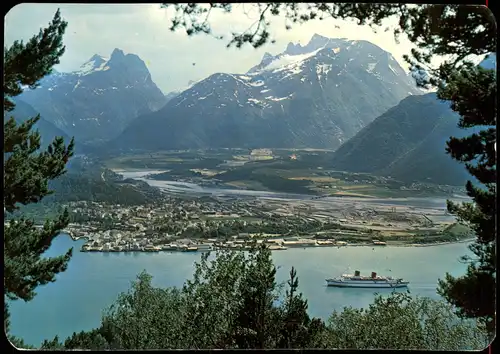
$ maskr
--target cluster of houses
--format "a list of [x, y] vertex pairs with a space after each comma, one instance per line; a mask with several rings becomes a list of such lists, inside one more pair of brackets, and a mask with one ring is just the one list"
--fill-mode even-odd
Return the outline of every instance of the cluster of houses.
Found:
[[[91, 234], [87, 243], [82, 247], [81, 251], [86, 252], [151, 252], [170, 251], [193, 252], [205, 252], [217, 249], [227, 249], [242, 250], [251, 248], [253, 241], [238, 239], [238, 236], [234, 236], [229, 240], [223, 241], [215, 239], [200, 240], [182, 239], [178, 239], [172, 242], [164, 244], [153, 244], [149, 239], [123, 238], [118, 234], [112, 235], [108, 234], [96, 239]], [[289, 248], [293, 248], [345, 246], [348, 242], [331, 240], [302, 239], [295, 237], [285, 239], [281, 238], [259, 239], [255, 241], [258, 245], [264, 243], [272, 250], [285, 250]]]

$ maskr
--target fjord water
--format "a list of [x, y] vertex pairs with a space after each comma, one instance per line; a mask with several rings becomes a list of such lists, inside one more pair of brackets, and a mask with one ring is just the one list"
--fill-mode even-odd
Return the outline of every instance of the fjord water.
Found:
[[[45, 339], [51, 339], [56, 335], [63, 339], [75, 332], [92, 329], [99, 326], [102, 311], [114, 301], [119, 293], [129, 289], [131, 281], [144, 269], [154, 276], [153, 280], [154, 286], [181, 286], [193, 273], [195, 261], [199, 260], [200, 253], [79, 253], [83, 241], [73, 242], [69, 236], [63, 235], [55, 240], [47, 253], [48, 257], [58, 255], [73, 247], [75, 252], [67, 271], [57, 276], [57, 282], [39, 288], [36, 298], [28, 304], [17, 300], [11, 304], [11, 333], [34, 345], [38, 345]], [[391, 289], [349, 289], [329, 288], [325, 287], [325, 278], [339, 275], [349, 267], [367, 274], [372, 271], [404, 278], [410, 281], [411, 294], [437, 298], [436, 289], [438, 279], [448, 272], [454, 275], [464, 274], [466, 266], [458, 261], [459, 257], [469, 252], [465, 243], [447, 245], [428, 247], [388, 247], [384, 248], [360, 247], [292, 249], [273, 252], [273, 259], [278, 268], [277, 277], [279, 281], [285, 281], [292, 266], [297, 269], [300, 290], [308, 300], [310, 315], [327, 319], [332, 310], [340, 310], [345, 306], [366, 307], [374, 300], [374, 292], [389, 294]]]

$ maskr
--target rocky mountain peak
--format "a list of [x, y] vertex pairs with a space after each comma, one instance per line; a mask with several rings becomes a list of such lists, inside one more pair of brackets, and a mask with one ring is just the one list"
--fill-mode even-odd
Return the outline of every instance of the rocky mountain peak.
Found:
[[127, 68], [130, 72], [130, 68], [141, 76], [147, 75], [149, 72], [145, 63], [138, 55], [131, 53], [125, 54], [121, 49], [115, 48], [112, 53], [110, 58], [107, 64], [110, 68], [115, 69], [120, 69]]
[[101, 56], [97, 54], [94, 54], [90, 59], [80, 66], [79, 71], [78, 69], [75, 73], [79, 75], [86, 75], [92, 72], [96, 71], [103, 70], [106, 65], [108, 59]]
[[305, 54], [324, 47], [332, 39], [316, 34], [314, 34], [309, 41], [304, 47], [299, 43], [295, 43], [291, 42], [287, 44], [286, 50], [281, 54], [296, 55]]
[[300, 44], [295, 44], [292, 42], [290, 42], [287, 46], [287, 47], [284, 53], [292, 55], [300, 54], [303, 48], [302, 47]]
[[108, 60], [109, 59], [105, 58], [104, 57], [97, 54], [94, 54], [89, 60], [88, 62], [92, 61], [96, 63], [95, 64], [96, 66], [100, 66], [100, 65]]
[[263, 57], [259, 65], [260, 66], [265, 66], [272, 62], [275, 58], [273, 55], [267, 52], [266, 52]]
[[315, 50], [324, 47], [330, 40], [330, 38], [318, 34], [314, 34], [311, 38], [307, 45], [305, 47], [309, 49], [310, 50]]
[[268, 52], [265, 52], [263, 56], [263, 59], [261, 60], [265, 60], [267, 58], [271, 58], [274, 56]]
[[109, 58], [95, 54], [76, 71], [68, 73], [50, 75], [42, 79], [39, 87], [35, 90], [24, 90], [23, 99], [32, 106], [52, 123], [67, 134], [85, 142], [108, 140], [118, 135], [132, 119], [138, 116], [152, 112], [160, 108], [165, 104], [166, 100], [163, 94], [153, 81], [145, 63], [136, 54], [125, 54], [121, 49], [115, 48]]
[[388, 62], [388, 53], [370, 42], [341, 39], [330, 39], [316, 34], [305, 47], [299, 44], [289, 43], [285, 51], [275, 56], [265, 53], [260, 63], [244, 74], [228, 73], [216, 73], [192, 85], [170, 101], [160, 110], [150, 115], [136, 118], [113, 143], [115, 147], [149, 149], [170, 149], [255, 146], [336, 148], [385, 111], [409, 95], [420, 94], [413, 81], [392, 57]]
[[115, 48], [112, 53], [111, 55], [111, 59], [115, 59], [124, 58], [125, 56], [125, 55], [122, 49]]

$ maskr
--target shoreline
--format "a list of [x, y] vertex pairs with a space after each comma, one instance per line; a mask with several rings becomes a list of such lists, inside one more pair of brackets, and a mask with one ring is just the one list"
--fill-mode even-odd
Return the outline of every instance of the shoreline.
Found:
[[455, 244], [466, 243], [471, 242], [475, 240], [475, 238], [469, 238], [467, 239], [462, 240], [447, 242], [440, 242], [432, 244], [418, 244], [412, 245], [410, 246], [419, 247], [423, 247], [438, 246], [451, 244]]
[[[350, 243], [339, 245], [335, 244], [329, 245], [307, 245], [307, 244], [299, 246], [275, 248], [277, 246], [271, 246], [271, 251], [285, 251], [289, 249], [331, 248], [358, 247], [386, 248], [415, 247], [425, 247], [442, 246], [455, 244], [468, 243], [474, 241], [476, 238], [468, 238], [463, 240], [444, 242], [440, 242], [423, 244], [405, 243], [398, 242], [397, 244], [378, 245], [369, 243], [358, 244], [354, 243]], [[114, 249], [106, 250], [93, 249], [89, 250], [83, 250], [83, 244], [79, 251], [83, 253], [166, 253], [202, 253], [228, 249], [236, 251], [245, 251], [249, 249], [245, 246], [241, 247], [226, 247], [214, 246], [212, 245], [210, 249], [197, 249], [195, 245], [189, 246], [196, 248], [196, 249], [190, 248], [164, 249], [144, 250], [146, 249], [112, 250]], [[73, 242], [81, 240], [88, 240], [87, 236], [76, 237], [66, 232], [62, 232], [61, 235], [66, 235], [70, 237]]]

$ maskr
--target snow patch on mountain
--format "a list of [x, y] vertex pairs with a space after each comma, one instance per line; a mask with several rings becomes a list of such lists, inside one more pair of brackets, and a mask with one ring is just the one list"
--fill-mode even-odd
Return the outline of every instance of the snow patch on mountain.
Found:
[[289, 68], [292, 69], [296, 69], [298, 65], [301, 66], [304, 61], [310, 58], [315, 56], [320, 50], [324, 49], [324, 46], [313, 51], [308, 53], [295, 55], [283, 54], [279, 56], [258, 71], [251, 73], [254, 74], [260, 73], [263, 71], [268, 71], [273, 70], [273, 73]]
[[378, 64], [376, 63], [368, 63], [368, 65], [367, 72], [372, 73], [373, 73], [374, 70], [376, 65]]
[[209, 93], [208, 95], [204, 96], [198, 98], [198, 100], [203, 100], [207, 98], [212, 95], [213, 95], [213, 92]]
[[72, 91], [75, 91], [79, 86], [81, 82], [80, 80], [77, 80], [77, 82]]
[[249, 83], [250, 86], [259, 87], [265, 85], [264, 81], [260, 80], [257, 80], [257, 81]]
[[279, 98], [271, 96], [265, 97], [266, 99], [274, 101], [280, 101], [285, 100], [291, 98], [293, 94], [292, 94], [288, 95], [289, 96]]
[[231, 77], [237, 82], [248, 86], [249, 84], [245, 81], [252, 80], [252, 78], [248, 76], [243, 75], [239, 75], [225, 74]]
[[395, 69], [390, 65], [388, 65], [389, 69], [396, 75], [399, 76], [399, 75]]
[[330, 64], [317, 64], [316, 67], [316, 71], [318, 78], [318, 80], [321, 80], [321, 77], [324, 75], [326, 77], [328, 73], [332, 70], [332, 65]]
[[[260, 62], [245, 73], [217, 73], [195, 83], [175, 97], [160, 110], [148, 116], [147, 126], [141, 117], [135, 119], [119, 139], [118, 145], [129, 148], [133, 145], [140, 148], [163, 149], [190, 148], [223, 147], [259, 145], [335, 147], [352, 136], [387, 109], [395, 105], [410, 93], [419, 94], [410, 78], [393, 58], [379, 47], [366, 41], [352, 41], [341, 38], [331, 39], [316, 35], [305, 45], [290, 43], [284, 52], [274, 55], [266, 53]], [[186, 116], [193, 117], [196, 129], [182, 123]], [[141, 138], [137, 140], [138, 130], [141, 130]]]
[[80, 76], [85, 76], [94, 73], [94, 72], [103, 71], [109, 70], [111, 68], [107, 65], [109, 60], [110, 59], [99, 55], [94, 55], [90, 60], [86, 62], [81, 66], [79, 70], [75, 71], [74, 74], [76, 74]]

